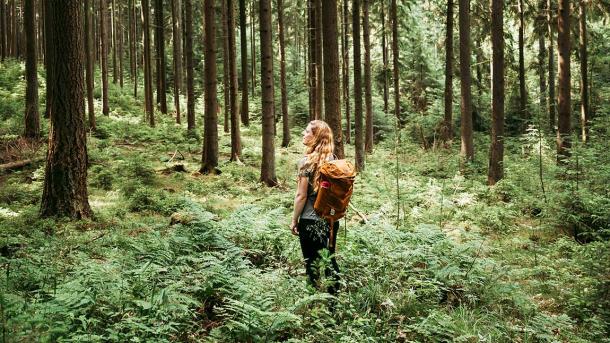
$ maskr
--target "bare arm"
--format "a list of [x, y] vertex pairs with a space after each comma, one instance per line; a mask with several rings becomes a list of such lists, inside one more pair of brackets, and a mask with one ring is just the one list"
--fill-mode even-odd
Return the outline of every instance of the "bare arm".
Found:
[[307, 196], [308, 178], [302, 176], [298, 177], [298, 181], [297, 189], [294, 200], [293, 213], [292, 219], [290, 227], [293, 234], [298, 236], [298, 228], [297, 230], [298, 219], [304, 207], [307, 200]]

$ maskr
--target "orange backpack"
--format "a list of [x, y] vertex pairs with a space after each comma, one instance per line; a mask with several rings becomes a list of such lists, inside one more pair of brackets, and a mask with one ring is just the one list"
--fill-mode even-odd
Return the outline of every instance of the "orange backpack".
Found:
[[353, 185], [356, 175], [355, 167], [347, 159], [328, 161], [321, 166], [319, 172], [320, 174], [318, 192], [314, 205], [314, 209], [320, 217], [329, 220], [331, 229], [330, 233], [329, 248], [334, 247], [335, 241], [333, 226], [335, 221], [343, 217], [346, 213], [353, 190]]

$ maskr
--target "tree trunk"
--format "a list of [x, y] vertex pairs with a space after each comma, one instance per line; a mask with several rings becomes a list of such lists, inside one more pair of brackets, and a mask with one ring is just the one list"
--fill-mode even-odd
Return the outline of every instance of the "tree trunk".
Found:
[[121, 7], [119, 4], [117, 11], [117, 18], [116, 22], [117, 22], [118, 39], [117, 45], [118, 43], [118, 65], [119, 81], [119, 85], [122, 89], [124, 85], [123, 70], [123, 55], [124, 35], [124, 31], [122, 23], [122, 16]]
[[229, 53], [229, 78], [230, 98], [231, 140], [231, 156], [230, 160], [239, 162], [241, 155], [240, 120], [238, 109], [238, 90], [237, 69], [236, 58], [235, 19], [235, 0], [227, 0], [227, 13]]
[[53, 55], [55, 51], [50, 45], [53, 40], [53, 32], [52, 28], [53, 24], [51, 14], [51, 2], [44, 0], [45, 10], [45, 49], [46, 53], [45, 58], [46, 80], [45, 107], [46, 105], [44, 118], [50, 118], [52, 115], [52, 102], [54, 98], [54, 84], [50, 81], [54, 79], [53, 70], [50, 65], [50, 60], [54, 59]]
[[318, 98], [316, 98], [317, 92], [317, 84], [316, 77], [317, 79], [316, 56], [316, 37], [315, 33], [316, 19], [315, 4], [316, 0], [308, 0], [308, 30], [309, 64], [308, 86], [309, 94], [309, 120], [313, 120], [317, 118], [317, 102]]
[[474, 157], [472, 118], [471, 75], [471, 68], [470, 64], [471, 60], [470, 17], [470, 0], [459, 0], [460, 58], [461, 90], [461, 155], [467, 162], [472, 161]]
[[324, 77], [324, 88], [325, 118], [330, 127], [333, 132], [334, 142], [334, 154], [339, 158], [345, 158], [342, 134], [341, 121], [340, 90], [340, 71], [337, 22], [338, 22], [337, 4], [336, 0], [323, 0], [322, 5], [323, 49], [324, 55], [323, 65], [324, 69], [323, 73]]
[[388, 64], [388, 56], [386, 34], [386, 26], [385, 9], [384, 5], [385, 1], [381, 1], [381, 17], [382, 33], [381, 31], [382, 39], [382, 51], [383, 73], [383, 89], [384, 109], [384, 113], [388, 113], [389, 95], [389, 90], [388, 71], [389, 73]]
[[[280, 64], [280, 80], [281, 102], [281, 106], [283, 129], [283, 136], [281, 146], [284, 147], [288, 147], [290, 140], [290, 131], [288, 113], [286, 82], [285, 50], [284, 29], [283, 6], [283, 0], [277, 0], [278, 23], [279, 27]], [[261, 39], [263, 35], [263, 30], [261, 30]], [[262, 69], [261, 75], [265, 75]], [[268, 52], [273, 53], [271, 48]], [[265, 57], [263, 53], [260, 56]], [[270, 75], [272, 76], [272, 67]], [[269, 73], [269, 70], [264, 71]], [[242, 47], [242, 53], [244, 50]], [[246, 75], [245, 73], [241, 75]], [[269, 34], [271, 36], [270, 31]]]
[[113, 84], [117, 85], [118, 79], [118, 75], [117, 52], [117, 38], [116, 15], [116, 4], [115, 0], [111, 0], [111, 5], [112, 9], [110, 13], [110, 23], [111, 31], [110, 29], [111, 34], [113, 67]]
[[580, 60], [581, 82], [580, 92], [581, 98], [580, 114], [581, 130], [581, 136], [582, 142], [586, 143], [588, 140], [589, 112], [588, 76], [588, 70], [587, 35], [586, 12], [586, 4], [584, 0], [580, 0], [579, 5], [579, 10], [580, 14], [579, 17], [580, 37], [579, 46]]
[[187, 98], [187, 130], [190, 131], [195, 129], [195, 115], [194, 76], [193, 53], [193, 23], [192, 0], [184, 0], [185, 8], [185, 27], [186, 33], [185, 46], [186, 76]]
[[205, 52], [205, 64], [204, 68], [205, 76], [205, 107], [204, 130], [204, 141], [201, 172], [205, 174], [211, 173], [215, 174], [220, 172], [217, 170], [218, 162], [218, 154], [217, 101], [216, 39], [216, 28], [214, 10], [214, 0], [204, 0], [205, 8], [204, 12], [205, 18], [205, 42], [204, 46]]
[[[246, 0], [239, 0], [240, 22], [240, 38], [241, 60], [241, 81], [242, 83], [241, 87], [242, 91], [241, 106], [241, 118], [244, 125], [249, 127], [249, 105], [248, 82], [249, 77], [248, 68], [248, 52], [246, 18]], [[251, 35], [250, 39], [254, 39]]]
[[252, 80], [251, 84], [252, 88], [252, 95], [254, 96], [257, 88], [256, 85], [256, 53], [255, 30], [255, 19], [256, 15], [254, 10], [254, 6], [256, 2], [254, 0], [250, 2], [250, 16], [251, 20], [250, 31], [251, 42], [252, 72]]
[[[180, 101], [180, 87], [182, 83], [182, 59], [181, 18], [181, 0], [172, 0], [172, 22], [173, 46], [174, 86], [174, 103], [176, 114], [176, 123], [181, 124]], [[216, 77], [216, 70], [215, 59], [214, 62], [214, 77]], [[214, 94], [216, 91], [216, 83], [214, 83]], [[209, 94], [207, 90], [205, 94]]]
[[441, 131], [441, 140], [446, 141], [453, 139], [453, 61], [453, 28], [454, 20], [453, 16], [454, 10], [453, 11], [454, 4], [453, 0], [448, 0], [447, 3], [446, 26], [445, 47], [445, 79], [444, 102], [444, 119]]
[[163, 6], [163, 0], [155, 0], [155, 36], [156, 46], [157, 64], [156, 62], [157, 70], [157, 103], [159, 104], [159, 108], [162, 113], [167, 114], [166, 85], [165, 49]]
[[324, 93], [323, 70], [323, 41], [322, 24], [323, 26], [322, 0], [315, 0], [315, 28], [314, 32], [315, 36], [315, 56], [316, 84], [315, 88], [316, 108], [315, 119], [324, 119], [323, 116], [324, 111], [323, 106]]
[[[271, 5], [270, 0], [259, 0], [260, 37], [261, 61], [262, 122], [262, 153], [261, 174], [260, 181], [271, 187], [278, 185], [275, 172], [274, 121], [274, 89], [273, 66], [273, 55], [271, 13]], [[281, 13], [281, 0], [278, 0], [278, 6]]]
[[87, 167], [88, 163], [84, 119], [83, 77], [84, 53], [82, 30], [82, 19], [83, 9], [82, 2], [77, 0], [64, 0], [55, 2], [47, 8], [53, 24], [52, 28], [53, 32], [48, 47], [55, 50], [49, 67], [59, 72], [53, 73], [53, 77], [50, 81], [54, 83], [57, 91], [53, 94], [58, 98], [51, 103], [52, 110], [45, 176], [40, 212], [43, 217], [56, 216], [66, 216], [79, 219], [91, 216], [92, 212], [88, 202], [87, 185]]
[[139, 40], [136, 36], [136, 17], [135, 0], [129, 0], [129, 38], [130, 60], [130, 75], [133, 85], [134, 97], [137, 98], [138, 81], [137, 74], [137, 59], [138, 61], [136, 46], [136, 42]]
[[[539, 105], [541, 114], [545, 112], [547, 108], [546, 91], [547, 86], [546, 85], [545, 67], [546, 55], [546, 46], [544, 30], [539, 33], [538, 44], [539, 48], [538, 61], [539, 85]], [[544, 14], [546, 10], [546, 0], [540, 0], [539, 5], [539, 9], [540, 13], [537, 21], [540, 27], [544, 27], [545, 22], [545, 18]]]
[[503, 0], [491, 0], [491, 23], [492, 57], [492, 116], [491, 139], [490, 154], [488, 176], [488, 184], [493, 185], [503, 178], [504, 132], [504, 59], [503, 16]]
[[398, 35], [398, 30], [397, 7], [396, 0], [392, 0], [390, 12], [391, 12], [392, 28], [392, 41], [393, 63], [393, 69], [394, 93], [394, 113], [400, 130], [400, 111], [400, 97], [398, 60], [399, 62]]
[[372, 96], [371, 57], [370, 32], [369, 23], [369, 0], [363, 0], [363, 29], [365, 56], [364, 68], [365, 98], [366, 118], [365, 123], [365, 151], [368, 153], [372, 153], [373, 149], [373, 119]]
[[108, 91], [108, 46], [106, 22], [108, 6], [107, 5], [106, 0], [100, 0], [100, 36], [101, 44], [102, 84], [102, 109], [103, 115], [109, 116]]
[[343, 4], [342, 21], [343, 25], [342, 40], [342, 57], [343, 65], [342, 63], [343, 83], [343, 98], [344, 102], [346, 123], [345, 138], [346, 143], [350, 143], [351, 139], [351, 129], [350, 106], [349, 77], [349, 50], [348, 35], [349, 25], [348, 4], [349, 0], [343, 0]]
[[145, 90], [145, 105], [147, 118], [151, 127], [155, 126], [153, 103], [152, 74], [152, 68], [150, 40], [150, 15], [149, 13], [150, 9], [148, 0], [142, 0], [143, 24], [142, 28], [144, 40], [144, 68]]
[[362, 99], [362, 82], [361, 59], [361, 45], [360, 40], [361, 36], [360, 31], [360, 0], [353, 0], [352, 5], [352, 28], [353, 50], [353, 63], [354, 85], [354, 93], [355, 145], [355, 161], [356, 169], [360, 171], [364, 170], [365, 164], [363, 132]]
[[527, 96], [525, 80], [525, 72], [524, 49], [524, 32], [525, 28], [524, 15], [524, 7], [523, 0], [518, 0], [519, 20], [519, 38], [518, 36], [519, 51], [519, 112], [521, 123], [521, 132], [525, 134], [529, 121], [529, 115], [527, 111], [526, 104], [526, 96]]
[[25, 130], [24, 135], [26, 138], [37, 139], [40, 137], [40, 121], [38, 107], [39, 103], [38, 96], [37, 61], [36, 21], [35, 14], [35, 0], [25, 0], [24, 15], [24, 22], [26, 38], [26, 77], [25, 116]]
[[555, 64], [554, 57], [555, 53], [553, 42], [553, 11], [552, 0], [548, 0], [547, 18], [549, 39], [548, 56], [548, 103], [549, 129], [554, 132], [555, 128], [555, 117], [556, 109], [555, 86]]
[[[90, 0], [84, 0], [84, 23], [85, 45], [86, 76], [87, 98], [87, 103], [89, 126], [89, 130], [95, 130], [96, 126], [93, 94], [94, 86], [94, 81], [92, 47], [93, 43], [92, 38], [92, 27], [91, 23], [92, 15], [91, 11]], [[49, 0], [42, 0], [47, 1]]]
[[6, 15], [6, 9], [5, 2], [4, 0], [0, 0], [0, 38], [1, 60], [4, 61], [7, 55], [7, 36]]
[[230, 132], [229, 113], [230, 115], [230, 78], [229, 69], [230, 71], [229, 56], [228, 26], [227, 15], [227, 0], [222, 0], [222, 13], [221, 18], [223, 35], [222, 39], [223, 43], [223, 94], [224, 106], [223, 110], [224, 116], [224, 132], [226, 133]]
[[571, 87], [570, 54], [571, 45], [570, 34], [570, 0], [559, 0], [558, 31], [558, 62], [559, 66], [558, 71], [558, 83], [559, 87], [558, 98], [558, 121], [557, 144], [557, 160], [561, 163], [565, 162], [570, 155], [571, 140], [570, 142], [571, 124], [570, 118], [571, 112]]

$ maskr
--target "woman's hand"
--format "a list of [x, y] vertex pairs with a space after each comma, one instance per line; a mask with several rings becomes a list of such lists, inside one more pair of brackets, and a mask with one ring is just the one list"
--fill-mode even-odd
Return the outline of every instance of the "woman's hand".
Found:
[[297, 222], [293, 220], [291, 223], [290, 227], [291, 229], [291, 233], [298, 236], [299, 235], [298, 228], [298, 224]]

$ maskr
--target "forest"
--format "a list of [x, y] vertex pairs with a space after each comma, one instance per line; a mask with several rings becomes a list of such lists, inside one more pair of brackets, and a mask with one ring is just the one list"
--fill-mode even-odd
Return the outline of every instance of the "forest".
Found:
[[[610, 342], [610, 0], [0, 0], [0, 342]], [[340, 221], [335, 250], [323, 249], [314, 264], [321, 276], [316, 285], [308, 282], [299, 240], [289, 226], [297, 184], [297, 163], [304, 155], [307, 123], [318, 118], [327, 122], [334, 135], [334, 156], [351, 161], [357, 170], [349, 211]], [[333, 279], [323, 272], [336, 260], [340, 268], [339, 292], [326, 292]]]

